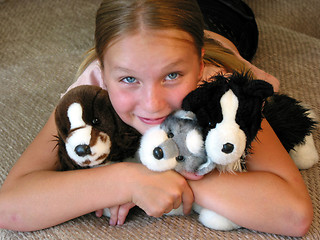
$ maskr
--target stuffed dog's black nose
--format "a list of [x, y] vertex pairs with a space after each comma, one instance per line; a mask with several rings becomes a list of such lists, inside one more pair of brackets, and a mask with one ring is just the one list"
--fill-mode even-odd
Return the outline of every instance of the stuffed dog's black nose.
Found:
[[75, 149], [76, 154], [81, 157], [91, 154], [91, 150], [89, 145], [84, 144], [82, 145], [78, 145]]
[[224, 143], [222, 150], [221, 151], [227, 154], [231, 153], [234, 149], [234, 145], [230, 143], [226, 143], [225, 145]]
[[158, 147], [154, 148], [153, 152], [153, 156], [158, 160], [161, 160], [164, 156], [164, 154], [162, 148]]

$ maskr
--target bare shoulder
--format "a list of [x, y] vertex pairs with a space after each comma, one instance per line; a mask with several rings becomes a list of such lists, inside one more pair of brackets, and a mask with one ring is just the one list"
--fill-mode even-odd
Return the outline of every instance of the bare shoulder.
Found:
[[206, 30], [204, 30], [204, 34], [206, 38], [210, 38], [215, 40], [219, 42], [222, 46], [231, 50], [237, 55], [239, 55], [238, 49], [236, 47], [231, 41], [221, 35], [217, 34], [217, 33]]
[[[231, 50], [239, 59], [241, 61], [251, 70], [255, 77], [255, 78], [263, 80], [273, 85], [274, 91], [277, 92], [279, 91], [280, 83], [278, 79], [272, 75], [257, 67], [243, 58], [239, 53], [236, 47], [231, 41], [224, 37], [216, 33], [209, 31], [205, 30], [205, 37], [209, 38], [214, 39], [217, 41], [224, 47]], [[219, 72], [219, 70], [215, 69], [212, 70], [212, 66], [208, 67], [207, 68], [209, 69], [204, 71], [210, 74]], [[221, 73], [221, 68], [220, 71]]]

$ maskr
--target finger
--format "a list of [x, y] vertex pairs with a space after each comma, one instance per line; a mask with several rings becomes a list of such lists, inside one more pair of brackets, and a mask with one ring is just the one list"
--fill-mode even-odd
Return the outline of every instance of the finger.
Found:
[[183, 199], [182, 201], [182, 196], [180, 196], [179, 199], [178, 199], [174, 202], [173, 209], [175, 209], [179, 208], [179, 207], [182, 203]]
[[95, 211], [95, 213], [96, 217], [100, 217], [99, 218], [103, 215], [103, 209], [102, 209]]
[[110, 215], [109, 225], [114, 226], [117, 224], [118, 218], [118, 214], [119, 206], [117, 206], [109, 208], [111, 216]]
[[182, 195], [183, 208], [183, 212], [185, 215], [189, 214], [192, 208], [192, 205], [194, 201], [194, 196], [192, 191], [190, 187], [188, 186], [185, 190]]
[[166, 214], [172, 211], [172, 209], [174, 209], [173, 205], [172, 205], [168, 207], [164, 210], [164, 214]]
[[128, 204], [121, 205], [118, 212], [118, 218], [117, 225], [123, 225], [128, 214], [130, 209], [136, 205], [133, 203], [126, 203]]

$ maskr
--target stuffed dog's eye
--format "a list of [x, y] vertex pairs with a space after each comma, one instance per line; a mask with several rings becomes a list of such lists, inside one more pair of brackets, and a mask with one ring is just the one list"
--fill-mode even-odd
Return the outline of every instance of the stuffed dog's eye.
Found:
[[169, 132], [167, 136], [169, 137], [167, 138], [173, 138], [174, 136], [174, 134], [170, 132], [170, 134]]
[[96, 125], [100, 124], [100, 120], [98, 118], [94, 118], [92, 121], [93, 126], [94, 125]]
[[209, 122], [208, 125], [209, 128], [214, 128], [215, 126], [214, 122]]
[[182, 156], [180, 155], [176, 157], [176, 160], [180, 162], [184, 161], [186, 159]]

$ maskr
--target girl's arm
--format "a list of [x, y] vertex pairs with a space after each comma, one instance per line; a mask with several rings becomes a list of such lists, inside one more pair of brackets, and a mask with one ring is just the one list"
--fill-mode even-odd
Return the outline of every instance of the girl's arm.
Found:
[[35, 139], [22, 155], [10, 172], [0, 191], [0, 228], [24, 231], [31, 231], [53, 226], [84, 214], [100, 209], [132, 202], [142, 208], [149, 215], [158, 217], [176, 207], [183, 201], [185, 206], [185, 212], [190, 211], [193, 200], [193, 194], [185, 179], [173, 171], [162, 173], [151, 172], [140, 164], [130, 163], [119, 163], [99, 168], [61, 172], [56, 171], [57, 153], [56, 142], [52, 141], [56, 132], [53, 113], [47, 123]]
[[194, 193], [195, 200], [198, 204], [214, 211], [228, 218], [241, 226], [259, 231], [294, 236], [302, 236], [307, 232], [311, 224], [313, 216], [312, 204], [306, 187], [299, 171], [271, 128], [267, 121], [263, 119], [262, 126], [263, 130], [258, 133], [258, 140], [253, 143], [253, 154], [247, 158], [247, 162], [248, 172], [235, 174], [229, 173], [219, 173], [215, 171], [205, 177], [199, 181], [190, 181], [189, 183]]

